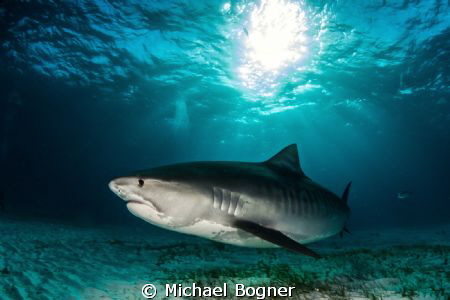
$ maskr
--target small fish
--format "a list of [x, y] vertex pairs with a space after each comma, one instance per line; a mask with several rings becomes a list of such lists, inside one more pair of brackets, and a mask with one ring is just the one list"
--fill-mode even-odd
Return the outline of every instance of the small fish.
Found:
[[400, 199], [407, 199], [411, 197], [411, 193], [407, 191], [401, 191], [403, 192], [398, 192], [397, 194], [397, 198]]
[[246, 36], [248, 37], [249, 35], [249, 33], [246, 27], [244, 27], [243, 30]]

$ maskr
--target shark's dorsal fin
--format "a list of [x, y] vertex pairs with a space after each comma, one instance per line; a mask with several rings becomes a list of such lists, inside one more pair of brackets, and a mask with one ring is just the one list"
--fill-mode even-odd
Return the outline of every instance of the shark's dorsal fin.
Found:
[[265, 162], [266, 164], [278, 167], [279, 168], [289, 170], [293, 172], [299, 173], [304, 176], [304, 174], [300, 166], [300, 164], [297, 146], [296, 144], [291, 144], [283, 149], [275, 155]]

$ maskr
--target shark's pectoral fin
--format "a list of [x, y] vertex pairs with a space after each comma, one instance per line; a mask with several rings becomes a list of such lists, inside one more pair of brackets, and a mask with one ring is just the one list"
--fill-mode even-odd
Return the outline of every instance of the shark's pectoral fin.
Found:
[[300, 244], [282, 233], [278, 231], [264, 227], [255, 223], [247, 221], [241, 220], [237, 220], [233, 223], [235, 227], [252, 234], [262, 239], [282, 247], [290, 250], [296, 252], [316, 258], [320, 258], [320, 256], [316, 253], [305, 246]]

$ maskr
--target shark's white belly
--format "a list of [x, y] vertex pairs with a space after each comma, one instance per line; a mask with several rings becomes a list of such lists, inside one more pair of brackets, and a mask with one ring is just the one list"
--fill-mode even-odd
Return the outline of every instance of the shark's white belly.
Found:
[[[278, 246], [253, 235], [231, 226], [224, 225], [219, 223], [208, 220], [201, 220], [189, 226], [174, 228], [171, 229], [181, 233], [189, 234], [209, 239], [215, 241], [239, 246], [261, 248], [276, 248]], [[305, 236], [301, 234], [290, 233], [284, 232], [286, 235], [300, 243], [304, 244], [323, 239], [331, 235], [326, 233], [310, 236]]]
[[184, 227], [172, 228], [176, 231], [182, 233], [189, 234], [209, 239], [215, 241], [239, 246], [263, 248], [267, 248], [278, 247], [278, 246], [245, 232], [241, 231], [234, 227], [222, 224], [208, 220], [202, 220], [191, 225]]

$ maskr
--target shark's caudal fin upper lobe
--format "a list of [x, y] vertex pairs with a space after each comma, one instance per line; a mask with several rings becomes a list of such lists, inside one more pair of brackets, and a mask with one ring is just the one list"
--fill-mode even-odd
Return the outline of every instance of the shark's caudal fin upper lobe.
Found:
[[341, 199], [346, 203], [348, 203], [348, 198], [352, 181], [350, 181], [347, 185], [342, 195]]
[[[352, 182], [350, 181], [347, 185], [343, 193], [341, 198], [346, 204], [348, 203], [348, 199], [351, 186]], [[350, 234], [350, 232], [344, 225], [344, 227], [340, 233], [339, 234], [341, 238], [343, 237], [344, 233], [345, 232], [349, 234]]]

